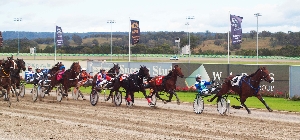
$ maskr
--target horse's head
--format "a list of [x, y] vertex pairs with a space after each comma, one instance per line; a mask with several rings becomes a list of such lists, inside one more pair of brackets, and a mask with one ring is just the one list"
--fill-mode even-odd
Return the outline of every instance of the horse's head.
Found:
[[24, 72], [26, 70], [26, 66], [24, 60], [22, 59], [18, 59], [18, 57], [16, 61], [17, 65], [18, 68], [23, 70]]
[[180, 67], [177, 65], [175, 65], [172, 71], [172, 74], [176, 74], [175, 75], [180, 77], [183, 78], [184, 76], [182, 72]]
[[73, 63], [70, 68], [70, 69], [76, 73], [77, 74], [79, 74], [81, 70], [81, 65], [80, 67], [79, 62], [73, 62]]
[[145, 67], [147, 66], [141, 66], [139, 70], [139, 74], [143, 77], [148, 78], [150, 77], [149, 70]]
[[114, 64], [113, 69], [116, 74], [119, 74], [119, 68], [120, 70], [119, 64], [112, 63]]
[[260, 71], [260, 78], [263, 79], [268, 82], [271, 83], [274, 81], [274, 78], [271, 78], [270, 75], [269, 71], [265, 68], [267, 67], [261, 67], [257, 70]]
[[5, 65], [8, 66], [4, 68], [8, 68], [9, 66], [9, 68], [14, 70], [18, 69], [18, 68], [17, 64], [13, 58], [13, 56], [11, 57], [7, 57], [8, 60], [7, 60]]

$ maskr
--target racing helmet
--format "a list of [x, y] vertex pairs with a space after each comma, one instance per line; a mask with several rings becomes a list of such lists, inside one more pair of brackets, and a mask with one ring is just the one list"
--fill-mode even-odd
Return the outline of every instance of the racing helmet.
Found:
[[65, 66], [63, 64], [60, 68], [60, 70], [65, 69]]
[[35, 70], [42, 70], [38, 67], [37, 66]]
[[201, 75], [199, 74], [197, 74], [195, 78], [196, 79], [202, 78], [201, 77]]
[[28, 69], [32, 69], [32, 67], [30, 66], [28, 66]]
[[85, 71], [86, 71], [86, 68], [83, 68], [80, 70]]

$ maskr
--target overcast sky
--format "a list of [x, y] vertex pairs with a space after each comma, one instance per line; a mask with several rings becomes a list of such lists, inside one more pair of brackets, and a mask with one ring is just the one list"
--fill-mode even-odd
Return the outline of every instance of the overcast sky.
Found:
[[[280, 31], [285, 32], [291, 31], [296, 32], [300, 32], [300, 0], [208, 0], [118, 0], [1, 0], [0, 11], [0, 31], [16, 31], [51, 32], [55, 31], [55, 25], [61, 26], [64, 32], [108, 32], [112, 31], [129, 32], [129, 19], [140, 20], [140, 26], [141, 32], [152, 31], [179, 31], [204, 32], [207, 30], [211, 32], [226, 33], [229, 29], [229, 14], [240, 16], [244, 18], [242, 24], [243, 34], [257, 29], [257, 18], [253, 15], [259, 12], [262, 16], [258, 17], [259, 32], [263, 31], [278, 32]], [[109, 20], [115, 20], [116, 23], [110, 24], [106, 22]], [[14, 21], [14, 18], [23, 18], [20, 22]], [[194, 16], [194, 19], [187, 20], [187, 16]], [[188, 21], [190, 25], [185, 25]]]

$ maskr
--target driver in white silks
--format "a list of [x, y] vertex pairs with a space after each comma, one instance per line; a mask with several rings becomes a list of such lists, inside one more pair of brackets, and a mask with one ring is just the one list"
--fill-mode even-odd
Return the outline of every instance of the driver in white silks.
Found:
[[43, 80], [44, 75], [40, 68], [38, 66], [36, 69], [36, 73], [34, 75], [34, 85], [37, 85], [40, 80]]
[[200, 92], [200, 95], [210, 95], [209, 91], [207, 87], [207, 85], [210, 85], [214, 83], [213, 79], [211, 82], [210, 82], [203, 80], [201, 80], [201, 75], [197, 74], [195, 78], [196, 80], [195, 86], [199, 94]]

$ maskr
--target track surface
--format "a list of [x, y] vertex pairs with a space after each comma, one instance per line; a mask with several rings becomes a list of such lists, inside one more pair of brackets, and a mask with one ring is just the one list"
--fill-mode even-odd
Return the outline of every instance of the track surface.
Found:
[[[181, 103], [181, 106], [174, 103], [163, 104], [160, 100], [155, 108], [149, 107], [145, 99], [136, 99], [134, 107], [126, 107], [123, 102], [118, 108], [110, 102], [103, 102], [103, 95], [96, 106], [92, 106], [88, 100], [73, 100], [69, 94], [69, 101], [65, 98], [60, 102], [57, 103], [55, 93], [33, 103], [28, 89], [24, 98], [21, 98], [20, 102], [16, 102], [16, 97], [12, 98], [12, 106], [7, 108], [7, 102], [0, 100], [0, 139], [20, 139], [24, 140], [29, 139], [156, 139], [227, 139], [225, 140], [234, 139], [300, 139], [300, 113], [278, 112], [280, 111], [268, 112], [265, 110], [259, 110], [251, 109], [252, 114], [248, 114], [244, 109], [238, 110], [230, 109], [230, 113], [224, 116], [218, 114], [216, 110], [216, 106], [205, 105], [205, 111], [201, 114], [194, 114], [191, 103]], [[85, 98], [89, 99], [88, 94]]]

